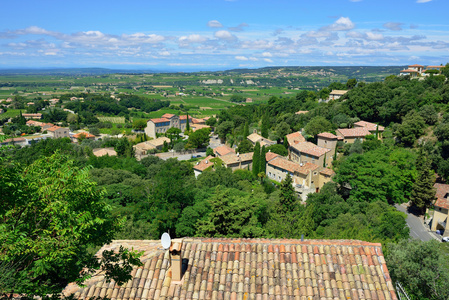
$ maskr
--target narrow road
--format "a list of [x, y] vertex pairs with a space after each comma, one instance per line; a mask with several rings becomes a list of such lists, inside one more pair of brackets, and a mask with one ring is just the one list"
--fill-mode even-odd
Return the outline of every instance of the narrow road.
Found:
[[403, 212], [407, 214], [407, 220], [406, 218], [407, 225], [410, 229], [410, 236], [415, 239], [418, 239], [422, 241], [429, 241], [433, 239], [437, 239], [431, 234], [430, 234], [424, 226], [421, 220], [417, 217], [412, 214], [408, 213], [406, 209], [402, 206], [397, 204], [394, 206], [398, 209], [396, 210]]

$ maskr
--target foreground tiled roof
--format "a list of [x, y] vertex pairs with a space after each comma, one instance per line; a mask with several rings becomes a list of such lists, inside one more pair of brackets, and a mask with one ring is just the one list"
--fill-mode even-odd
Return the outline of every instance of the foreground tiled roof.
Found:
[[165, 118], [169, 119], [177, 115], [173, 114], [166, 113], [160, 118]]
[[[93, 135], [87, 132], [82, 132], [78, 133], [72, 136], [77, 139], [78, 139], [82, 137], [87, 138], [95, 138], [95, 135]], [[49, 128], [48, 130], [50, 130]]]
[[411, 69], [404, 69], [406, 70], [401, 70], [400, 73], [418, 73], [418, 71]]
[[435, 183], [434, 187], [436, 188], [436, 195], [437, 201], [436, 199], [435, 206], [436, 206], [447, 209], [449, 209], [449, 199], [444, 197], [449, 193], [449, 184], [445, 184]]
[[224, 155], [220, 156], [220, 158], [226, 165], [238, 163], [243, 162], [247, 162], [252, 161], [253, 156], [253, 152], [241, 154], [238, 155], [232, 152], [231, 152]]
[[335, 173], [332, 169], [328, 168], [325, 168], [321, 170], [320, 173], [321, 174], [329, 176], [333, 176]]
[[249, 135], [248, 134], [247, 139], [250, 141], [254, 143], [256, 143], [258, 141], [262, 140], [263, 138], [262, 136], [256, 133], [253, 133]]
[[314, 240], [222, 239], [184, 238], [181, 242], [181, 256], [186, 268], [181, 281], [173, 281], [173, 271], [170, 265], [169, 251], [161, 250], [160, 241], [116, 241], [102, 248], [99, 253], [105, 250], [118, 249], [120, 245], [144, 252], [142, 259], [144, 266], [132, 270], [133, 279], [120, 287], [113, 282], [107, 283], [103, 276], [95, 276], [86, 282], [84, 289], [72, 283], [64, 291], [65, 295], [73, 294], [75, 299], [85, 299], [93, 297], [107, 297], [113, 300], [130, 299], [299, 299], [397, 299], [381, 248], [381, 244], [352, 240]]
[[147, 142], [155, 147], [159, 147], [164, 145], [164, 141], [165, 142], [168, 144], [170, 143], [170, 139], [166, 137], [160, 137], [155, 139], [147, 141]]
[[370, 131], [376, 131], [376, 128], [377, 126], [379, 131], [384, 131], [385, 128], [383, 126], [373, 123], [365, 121], [359, 121], [353, 124], [357, 127], [364, 127], [368, 129]]
[[424, 67], [424, 66], [417, 64], [412, 64], [414, 65], [410, 65], [407, 67]]
[[341, 129], [341, 128], [336, 130], [337, 134], [339, 132], [343, 137], [348, 138], [360, 137], [364, 137], [371, 134], [366, 127], [357, 127], [355, 128], [345, 129]]

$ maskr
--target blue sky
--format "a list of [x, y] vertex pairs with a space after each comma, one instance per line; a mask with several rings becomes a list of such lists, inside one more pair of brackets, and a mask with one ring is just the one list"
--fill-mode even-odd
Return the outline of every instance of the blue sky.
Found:
[[129, 69], [184, 70], [222, 70], [234, 68], [254, 68], [268, 66], [380, 65], [403, 65], [417, 63], [426, 65], [445, 64], [449, 61], [449, 0], [279, 0], [275, 1], [259, 0], [173, 0], [155, 1], [51, 0], [15, 0], [0, 2], [2, 13], [0, 20], [0, 68], [81, 67], [99, 67]]

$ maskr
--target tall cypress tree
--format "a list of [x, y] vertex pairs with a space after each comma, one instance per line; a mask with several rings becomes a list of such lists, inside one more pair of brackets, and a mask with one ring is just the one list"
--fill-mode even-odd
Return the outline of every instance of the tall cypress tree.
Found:
[[245, 122], [243, 136], [246, 140], [246, 138], [249, 134], [249, 127], [248, 122]]
[[189, 117], [188, 113], [186, 114], [187, 116], [186, 123], [187, 121], [186, 126], [186, 130], [187, 132], [190, 131]]
[[431, 205], [435, 198], [434, 179], [434, 174], [431, 168], [431, 162], [423, 152], [423, 150], [421, 149], [417, 158], [416, 163], [416, 167], [418, 174], [416, 179], [413, 185], [411, 195], [411, 201], [413, 205], [420, 209], [423, 214], [427, 207]]
[[267, 151], [264, 144], [261, 150], [260, 161], [260, 171], [258, 172], [263, 172], [265, 175], [266, 171], [266, 155]]
[[254, 175], [254, 176], [258, 177], [257, 176], [260, 171], [260, 146], [259, 142], [257, 142], [254, 148], [253, 161], [252, 171]]
[[261, 135], [266, 138], [268, 138], [269, 121], [267, 113], [266, 115], [265, 113], [262, 117], [261, 131]]

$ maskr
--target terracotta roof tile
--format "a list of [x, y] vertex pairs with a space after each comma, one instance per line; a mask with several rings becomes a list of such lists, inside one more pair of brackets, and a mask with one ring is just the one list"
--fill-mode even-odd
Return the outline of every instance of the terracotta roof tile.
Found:
[[354, 138], [359, 137], [357, 138], [364, 137], [367, 135], [371, 134], [366, 127], [357, 127], [356, 128], [344, 129], [337, 129], [337, 134], [339, 133], [345, 138]]
[[375, 131], [377, 126], [379, 131], [384, 131], [385, 128], [383, 126], [377, 125], [377, 124], [365, 121], [359, 121], [353, 124], [357, 127], [363, 127], [367, 128], [370, 132]]
[[336, 173], [331, 169], [327, 168], [324, 168], [324, 169], [320, 171], [320, 174], [331, 176], [332, 176]]
[[166, 113], [165, 114], [161, 116], [161, 118], [165, 118], [169, 119], [177, 115], [174, 114]]
[[302, 153], [317, 157], [319, 157], [325, 154], [326, 153], [332, 151], [329, 149], [321, 147], [309, 142], [301, 142], [303, 143], [298, 143], [291, 145], [291, 147]]
[[436, 197], [437, 199], [434, 205], [442, 208], [449, 209], [449, 196], [447, 197], [445, 196], [449, 194], [449, 184], [445, 184], [435, 183], [434, 186], [436, 189]]
[[406, 70], [401, 70], [400, 73], [418, 73], [418, 71], [411, 69], [404, 69]]
[[214, 158], [213, 156], [209, 155], [203, 160], [199, 162], [198, 163], [198, 164], [193, 167], [194, 169], [202, 172], [203, 171], [208, 168], [213, 166], [215, 164], [209, 160]]
[[[333, 299], [338, 298], [363, 299], [397, 299], [388, 271], [384, 263], [375, 267], [372, 262], [384, 261], [380, 244], [351, 240], [316, 240], [252, 239], [186, 238], [175, 242], [181, 249], [181, 255], [186, 266], [186, 270], [180, 282], [172, 281], [173, 271], [170, 265], [169, 252], [160, 249], [160, 241], [116, 241], [103, 247], [99, 252], [105, 250], [118, 249], [120, 245], [144, 252], [142, 259], [144, 266], [132, 270], [133, 279], [119, 287], [113, 282], [107, 283], [103, 276], [95, 276], [87, 281], [84, 288], [70, 283], [64, 291], [65, 295], [73, 294], [76, 299], [85, 299], [97, 296], [107, 296], [114, 300], [129, 299], [306, 299]], [[363, 255], [372, 259], [362, 260]]]
[[335, 135], [331, 133], [327, 132], [322, 132], [324, 133], [320, 133], [316, 136], [318, 137], [330, 139], [337, 139], [339, 138]]
[[286, 135], [287, 140], [290, 146], [296, 143], [304, 142], [306, 141], [302, 134], [298, 131], [299, 132], [296, 132]]
[[218, 147], [214, 149], [213, 148], [214, 153], [218, 155], [218, 156], [222, 156], [227, 154], [230, 153], [235, 153], [235, 150], [226, 145], [223, 145]]
[[164, 117], [160, 118], [155, 118], [148, 120], [151, 121], [156, 124], [157, 123], [169, 122], [171, 121], [167, 118]]

